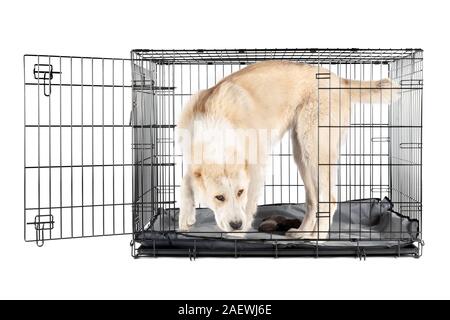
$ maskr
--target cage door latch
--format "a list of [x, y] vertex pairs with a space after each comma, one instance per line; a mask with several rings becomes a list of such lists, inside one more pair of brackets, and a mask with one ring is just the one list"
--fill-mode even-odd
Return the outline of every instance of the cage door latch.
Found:
[[33, 70], [33, 74], [35, 79], [37, 80], [41, 80], [43, 81], [44, 91], [44, 95], [48, 97], [51, 95], [51, 83], [54, 75], [57, 74], [61, 74], [61, 72], [59, 71], [54, 71], [53, 68], [52, 64], [35, 64]]
[[39, 215], [35, 216], [35, 218], [33, 222], [26, 223], [29, 224], [34, 225], [35, 230], [36, 234], [36, 243], [39, 247], [43, 246], [45, 238], [45, 232], [53, 229], [55, 224], [54, 216], [51, 214], [47, 214], [49, 215]]

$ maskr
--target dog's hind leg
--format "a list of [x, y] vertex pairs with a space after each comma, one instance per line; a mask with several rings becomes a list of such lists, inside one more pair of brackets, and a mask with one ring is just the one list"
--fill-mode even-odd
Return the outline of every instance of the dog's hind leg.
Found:
[[314, 228], [313, 235], [319, 239], [324, 239], [328, 238], [329, 232], [333, 219], [333, 217], [337, 207], [335, 185], [336, 163], [337, 159], [331, 156], [322, 160], [323, 164], [319, 166], [318, 178], [316, 188], [319, 195], [319, 202], [316, 223]]
[[340, 128], [335, 128], [331, 120], [328, 120], [328, 114], [324, 113], [320, 120], [320, 124], [317, 145], [318, 156], [316, 161], [313, 179], [315, 192], [318, 197], [318, 203], [316, 215], [316, 224], [313, 231], [313, 237], [320, 239], [328, 239], [329, 233], [335, 212], [337, 207], [336, 184], [337, 172], [340, 148], [340, 138], [341, 140]]
[[319, 119], [316, 102], [305, 105], [299, 114], [298, 119], [293, 131], [292, 140], [295, 160], [297, 164], [305, 186], [306, 204], [306, 214], [301, 226], [297, 229], [290, 230], [287, 235], [294, 238], [315, 239], [327, 239], [336, 206], [335, 182], [336, 166], [338, 160], [339, 140], [339, 134], [330, 131], [332, 130], [321, 123], [328, 123], [329, 114], [326, 108], [321, 105], [320, 121], [322, 126], [318, 127]]
[[181, 195], [179, 217], [179, 231], [186, 231], [194, 224], [196, 220], [195, 213], [196, 213], [195, 208], [195, 199], [193, 190], [192, 186], [191, 175], [188, 173], [186, 173], [183, 178], [180, 191]]
[[331, 154], [324, 162], [328, 162], [328, 165], [319, 166], [319, 179], [318, 183], [319, 197], [319, 209], [317, 223], [315, 227], [314, 233], [318, 235], [320, 239], [327, 238], [337, 206], [336, 186], [335, 181], [336, 180], [337, 164], [338, 160], [336, 155]]
[[321, 110], [321, 115], [319, 121], [319, 130], [317, 145], [318, 154], [317, 171], [315, 186], [319, 199], [317, 218], [317, 222], [314, 231], [314, 235], [318, 235], [318, 239], [325, 239], [329, 237], [329, 233], [335, 212], [337, 208], [337, 188], [336, 183], [338, 170], [341, 142], [345, 141], [347, 130], [346, 128], [349, 124], [349, 115], [350, 105], [347, 101], [334, 97], [329, 102], [325, 99], [319, 106], [319, 110]]
[[[313, 162], [306, 155], [302, 153], [302, 147], [296, 125], [292, 130], [292, 134], [291, 136], [294, 158], [297, 165], [304, 184], [305, 191], [306, 209], [305, 216], [300, 227], [291, 229], [288, 231], [287, 236], [294, 238], [312, 238], [316, 223], [317, 199], [317, 195], [315, 191], [313, 176], [316, 170], [312, 167]], [[307, 152], [304, 149], [303, 152]]]

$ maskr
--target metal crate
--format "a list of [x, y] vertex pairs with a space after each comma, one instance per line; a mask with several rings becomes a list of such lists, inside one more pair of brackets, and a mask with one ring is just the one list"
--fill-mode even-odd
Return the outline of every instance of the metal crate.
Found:
[[[36, 55], [24, 55], [25, 128], [24, 193], [25, 241], [35, 241], [40, 247], [46, 240], [132, 234], [132, 256], [233, 256], [352, 256], [363, 257], [370, 255], [421, 256], [422, 244], [422, 118], [423, 58], [421, 49], [198, 49], [194, 50], [132, 50], [130, 59]], [[183, 173], [183, 158], [176, 140], [176, 124], [180, 112], [191, 96], [200, 90], [210, 88], [228, 75], [254, 63], [266, 60], [282, 60], [308, 64], [327, 69], [343, 78], [355, 80], [375, 80], [389, 77], [397, 83], [402, 96], [398, 101], [386, 104], [377, 103], [365, 104], [353, 100], [347, 143], [340, 150], [339, 164], [320, 164], [338, 167], [338, 203], [368, 199], [389, 199], [394, 213], [417, 224], [417, 233], [405, 240], [396, 230], [379, 239], [357, 232], [347, 233], [338, 229], [328, 241], [288, 241], [263, 233], [251, 239], [231, 238], [221, 232], [178, 232], [177, 220], [180, 186]], [[304, 186], [292, 156], [291, 137], [287, 134], [272, 151], [260, 205], [295, 204], [306, 202]], [[318, 95], [325, 95], [332, 90], [346, 90], [322, 84], [318, 89]], [[318, 71], [317, 82], [327, 77]], [[320, 130], [331, 130], [332, 126], [325, 125]]]

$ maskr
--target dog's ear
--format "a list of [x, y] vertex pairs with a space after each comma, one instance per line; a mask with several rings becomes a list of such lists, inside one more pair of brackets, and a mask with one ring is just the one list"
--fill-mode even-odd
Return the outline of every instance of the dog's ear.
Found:
[[193, 170], [193, 177], [196, 179], [200, 179], [202, 176], [201, 168], [199, 167], [195, 168]]
[[200, 171], [194, 171], [193, 175], [194, 175], [195, 178], [201, 178], [201, 176], [202, 176]]

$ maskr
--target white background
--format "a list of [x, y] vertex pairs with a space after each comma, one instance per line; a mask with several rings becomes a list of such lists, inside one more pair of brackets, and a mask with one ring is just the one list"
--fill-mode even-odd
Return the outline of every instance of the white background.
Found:
[[[450, 298], [450, 223], [448, 171], [449, 147], [449, 51], [448, 32], [450, 28], [446, 1], [366, 1], [303, 1], [192, 1], [70, 1], [0, 1], [1, 60], [0, 79], [1, 144], [0, 169], [0, 298], [190, 298], [195, 299], [218, 298], [250, 299], [349, 298]], [[130, 256], [129, 237], [71, 240], [48, 242], [42, 249], [23, 241], [23, 74], [22, 61], [24, 53], [97, 56], [128, 57], [130, 49], [137, 48], [203, 48], [305, 47], [423, 48], [425, 60], [423, 189], [425, 250], [422, 259], [369, 258], [365, 263], [355, 259], [199, 259], [195, 261], [165, 258], [133, 260]]]

